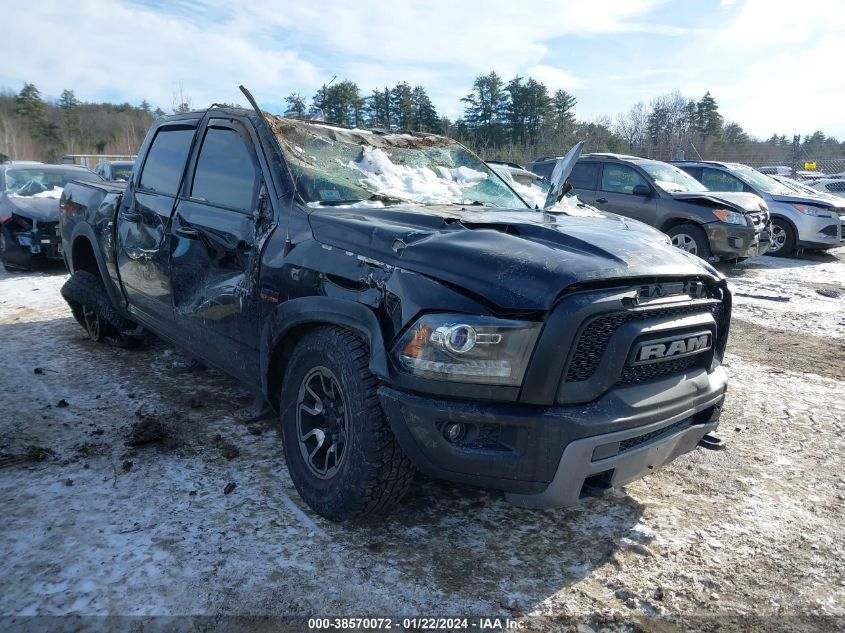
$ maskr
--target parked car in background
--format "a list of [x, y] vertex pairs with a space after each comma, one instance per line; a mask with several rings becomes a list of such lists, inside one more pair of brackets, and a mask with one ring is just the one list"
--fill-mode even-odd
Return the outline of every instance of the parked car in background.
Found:
[[845, 197], [845, 178], [830, 178], [813, 182], [811, 187], [816, 190], [839, 197]]
[[841, 230], [841, 241], [845, 243], [845, 206], [840, 196], [818, 190], [807, 184], [788, 178], [776, 176], [771, 177], [791, 189], [802, 195], [807, 195], [827, 201], [834, 205], [834, 211], [839, 215]]
[[79, 155], [69, 154], [63, 156], [62, 161], [63, 164], [82, 166], [92, 170], [101, 162], [106, 161], [112, 162], [119, 161], [134, 161], [137, 155], [121, 155], [87, 154]]
[[500, 161], [484, 161], [500, 175], [506, 173], [516, 182], [520, 184], [529, 186], [535, 184], [541, 177], [515, 163]]
[[[709, 192], [701, 183], [668, 163], [619, 154], [597, 153], [582, 156], [569, 177], [574, 193], [589, 205], [642, 221], [668, 234], [674, 245], [709, 261], [741, 259], [765, 253], [768, 248], [769, 234], [769, 219], [766, 204], [759, 197], [745, 193], [725, 194]], [[546, 160], [530, 164], [543, 170]]]
[[768, 175], [774, 175], [787, 176], [787, 177], [792, 175], [792, 168], [787, 166], [764, 166], [757, 169], [762, 173]]
[[125, 182], [130, 179], [134, 163], [134, 161], [100, 161], [92, 171], [101, 176], [104, 180], [114, 182]]
[[807, 170], [799, 170], [795, 172], [795, 178], [802, 181], [814, 181], [829, 177], [828, 175], [822, 172]]
[[[704, 262], [679, 252], [654, 228], [582, 209], [572, 195], [542, 214], [519, 198], [487, 165], [454, 140], [434, 135], [351, 130], [224, 107], [155, 120], [142, 146], [139, 167], [124, 188], [111, 183], [72, 183], [64, 192], [61, 227], [70, 277], [61, 292], [91, 339], [131, 336], [139, 323], [260, 392], [279, 415], [287, 468], [302, 499], [322, 516], [338, 521], [391, 508], [408, 488], [415, 466], [432, 476], [504, 490], [512, 502], [531, 507], [561, 507], [649, 473], [691, 449], [718, 424], [726, 391], [726, 374], [721, 364], [729, 328], [731, 297], [724, 277]], [[554, 186], [566, 182], [564, 162]]]
[[30, 269], [33, 256], [56, 260], [62, 260], [61, 241], [57, 228], [59, 216], [59, 199], [66, 184], [72, 180], [95, 181], [103, 182], [102, 178], [85, 168], [65, 165], [48, 165], [35, 162], [15, 162], [0, 165], [0, 260], [7, 269]]
[[772, 221], [772, 236], [769, 254], [776, 256], [790, 256], [797, 248], [826, 249], [838, 246], [842, 238], [840, 215], [843, 205], [834, 203], [828, 198], [798, 192], [770, 177], [746, 165], [734, 163], [703, 161], [680, 161], [673, 163], [700, 181], [710, 190], [729, 192], [749, 192], [759, 195], [767, 202]]

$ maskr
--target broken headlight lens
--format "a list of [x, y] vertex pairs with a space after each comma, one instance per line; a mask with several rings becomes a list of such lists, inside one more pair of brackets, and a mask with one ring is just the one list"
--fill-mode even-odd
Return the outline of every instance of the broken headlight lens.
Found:
[[430, 314], [422, 317], [401, 337], [394, 350], [394, 358], [402, 369], [416, 376], [438, 380], [499, 385], [520, 385], [541, 327], [540, 323], [507, 320], [487, 317], [452, 314]]

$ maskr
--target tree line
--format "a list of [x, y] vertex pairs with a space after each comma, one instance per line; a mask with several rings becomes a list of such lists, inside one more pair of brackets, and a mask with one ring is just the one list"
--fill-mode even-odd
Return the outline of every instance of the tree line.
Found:
[[[676, 92], [659, 95], [648, 103], [638, 102], [625, 112], [588, 121], [576, 117], [577, 96], [561, 89], [551, 90], [536, 78], [516, 76], [507, 81], [493, 71], [476, 77], [462, 102], [462, 114], [454, 120], [440, 115], [424, 87], [403, 82], [365, 94], [354, 80], [347, 79], [322, 85], [310, 99], [297, 92], [284, 98], [286, 116], [321, 120], [349, 127], [365, 127], [445, 134], [462, 142], [486, 159], [501, 159], [523, 163], [542, 155], [559, 155], [580, 139], [586, 142], [585, 151], [623, 152], [665, 160], [677, 158], [735, 160], [755, 163], [790, 164], [802, 157], [820, 160], [845, 157], [845, 143], [818, 131], [804, 136], [776, 134], [765, 140], [753, 138], [736, 122], [725, 120], [714, 96], [709, 92], [696, 99]], [[33, 83], [25, 83], [19, 93], [0, 89], [0, 158], [37, 159], [56, 163], [64, 153], [136, 153], [151, 122], [166, 112], [143, 101], [140, 105], [81, 102], [70, 88], [63, 91], [58, 100], [45, 100]], [[172, 98], [171, 112], [185, 112], [195, 107], [181, 85]]]

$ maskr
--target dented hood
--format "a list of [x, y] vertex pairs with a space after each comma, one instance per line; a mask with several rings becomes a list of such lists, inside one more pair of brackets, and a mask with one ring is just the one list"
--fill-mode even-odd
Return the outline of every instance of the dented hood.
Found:
[[468, 290], [504, 309], [548, 310], [562, 291], [573, 284], [600, 280], [663, 276], [703, 276], [718, 278], [718, 273], [706, 263], [671, 246], [663, 235], [648, 226], [609, 214], [592, 213], [583, 217], [534, 211], [470, 210], [457, 207], [424, 207], [404, 206], [381, 209], [355, 209], [321, 208], [310, 211], [309, 219], [315, 238], [321, 243], [346, 250], [386, 264], [423, 274]]
[[757, 212], [767, 210], [767, 206], [764, 200], [760, 197], [753, 193], [741, 192], [674, 192], [671, 194], [675, 199], [687, 201], [705, 201], [724, 206], [742, 212]]
[[7, 196], [4, 201], [3, 206], [6, 211], [16, 214], [22, 217], [40, 222], [54, 222], [59, 220], [59, 200], [55, 198], [37, 197]]

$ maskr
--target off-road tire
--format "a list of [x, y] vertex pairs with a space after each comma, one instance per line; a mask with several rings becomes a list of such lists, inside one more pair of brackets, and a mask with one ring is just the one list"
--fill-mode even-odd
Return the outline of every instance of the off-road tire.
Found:
[[[377, 393], [378, 381], [369, 370], [369, 349], [366, 343], [349, 331], [339, 327], [327, 326], [311, 330], [298, 342], [289, 359], [281, 389], [281, 430], [288, 470], [299, 495], [315, 512], [329, 520], [339, 522], [388, 511], [398, 504], [410, 486], [415, 470], [402, 451], [383, 413]], [[317, 368], [327, 369], [337, 380], [346, 416], [344, 454], [333, 475], [322, 479], [313, 473], [300, 449], [300, 431], [297, 413], [300, 406], [300, 390]]]
[[[694, 241], [696, 250], [695, 255], [706, 261], [710, 261], [712, 254], [708, 238], [703, 229], [693, 224], [681, 224], [671, 228], [666, 232], [672, 240], [675, 247], [682, 248], [677, 244], [675, 244], [676, 239], [686, 235]], [[691, 253], [686, 247], [681, 250], [686, 250]]]
[[[99, 276], [87, 271], [80, 270], [73, 273], [61, 289], [61, 294], [70, 307], [74, 317], [92, 339], [111, 343], [120, 347], [134, 347], [140, 344], [142, 340], [140, 336], [129, 334], [137, 329], [136, 325], [123, 317], [111, 303], [102, 280]], [[86, 308], [90, 309], [99, 319], [100, 329], [99, 336], [92, 336], [86, 323], [85, 312]]]
[[[789, 222], [780, 218], [774, 218], [772, 221], [772, 236], [774, 237], [776, 230], [783, 231], [784, 235], [783, 245], [777, 250], [770, 249], [767, 254], [776, 257], [788, 257], [794, 254], [796, 238], [794, 230]], [[774, 245], [774, 240], [771, 244]]]

